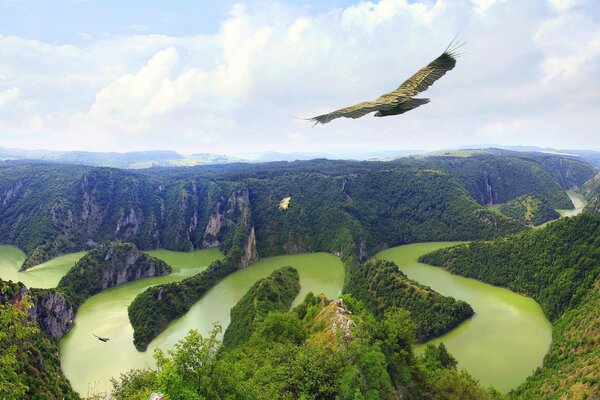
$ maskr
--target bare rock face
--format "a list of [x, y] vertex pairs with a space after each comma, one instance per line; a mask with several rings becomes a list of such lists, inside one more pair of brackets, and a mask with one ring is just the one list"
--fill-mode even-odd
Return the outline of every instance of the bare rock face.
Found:
[[77, 306], [83, 303], [89, 297], [105, 289], [116, 286], [145, 277], [164, 275], [170, 272], [171, 268], [165, 263], [142, 252], [133, 243], [115, 242], [106, 242], [101, 244], [79, 260], [75, 265], [60, 281], [57, 288], [67, 294], [68, 298]]
[[45, 290], [37, 293], [34, 305], [30, 311], [37, 321], [41, 329], [54, 339], [58, 341], [61, 338], [71, 329], [74, 323], [75, 311], [73, 307], [69, 304], [63, 294], [50, 290]]
[[240, 262], [240, 268], [244, 268], [254, 262], [258, 259], [258, 254], [256, 248], [256, 240], [255, 231], [254, 227], [251, 227], [250, 232], [246, 240], [246, 246], [245, 244], [244, 254]]
[[365, 239], [364, 238], [360, 238], [360, 242], [358, 252], [358, 258], [360, 262], [363, 262], [367, 260], [368, 259], [368, 255], [366, 245]]
[[214, 211], [210, 215], [204, 234], [202, 244], [203, 248], [208, 248], [217, 247], [221, 245], [220, 239], [219, 239], [223, 229], [228, 223], [225, 217], [226, 209], [226, 201], [224, 197], [222, 197], [217, 200]]
[[24, 296], [28, 296], [33, 303], [29, 311], [31, 318], [37, 322], [41, 330], [43, 331], [55, 340], [59, 340], [63, 336], [72, 328], [74, 322], [75, 310], [68, 302], [63, 294], [50, 289], [38, 290], [31, 291], [21, 283], [4, 282], [0, 281], [0, 286], [5, 288], [10, 287], [5, 294], [0, 292], [0, 304], [21, 302]]
[[232, 192], [226, 200], [223, 196], [218, 199], [214, 209], [209, 218], [207, 225], [205, 229], [202, 243], [204, 248], [217, 247], [221, 245], [222, 237], [231, 229], [236, 229], [237, 226], [241, 226], [245, 236], [244, 239], [243, 253], [239, 262], [239, 267], [243, 268], [256, 261], [258, 258], [255, 229], [251, 222], [251, 213], [249, 196], [249, 192], [247, 188], [238, 188]]

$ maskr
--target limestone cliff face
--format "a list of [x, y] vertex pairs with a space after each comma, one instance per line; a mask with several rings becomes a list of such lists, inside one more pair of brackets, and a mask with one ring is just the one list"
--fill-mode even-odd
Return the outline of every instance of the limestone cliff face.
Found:
[[243, 245], [242, 253], [239, 262], [239, 267], [243, 268], [254, 262], [258, 259], [255, 230], [252, 223], [250, 202], [248, 188], [238, 188], [232, 192], [226, 200], [223, 195], [218, 199], [212, 213], [209, 217], [203, 236], [203, 247], [208, 248], [221, 246], [225, 237], [230, 236], [243, 235], [243, 238], [235, 237], [232, 241], [236, 242], [241, 241]]
[[34, 315], [41, 329], [54, 339], [58, 341], [61, 338], [71, 329], [74, 323], [75, 311], [73, 307], [67, 301], [64, 295], [52, 290], [44, 290], [36, 293], [34, 305], [31, 310], [32, 315]]
[[217, 247], [221, 245], [221, 237], [223, 228], [229, 225], [230, 221], [225, 218], [227, 201], [222, 195], [217, 201], [213, 211], [209, 217], [208, 222], [204, 231], [202, 247], [207, 248]]
[[66, 293], [77, 307], [89, 297], [105, 289], [146, 277], [165, 275], [171, 271], [170, 267], [162, 261], [149, 256], [143, 253], [133, 243], [113, 242], [107, 242], [98, 246], [78, 261], [75, 265], [60, 281], [57, 288]]
[[4, 282], [0, 281], [0, 285], [4, 288], [5, 293], [0, 293], [0, 304], [20, 302], [24, 296], [28, 296], [33, 305], [29, 310], [32, 319], [36, 321], [42, 331], [55, 340], [59, 340], [63, 336], [72, 328], [75, 314], [74, 308], [69, 303], [63, 294], [51, 289], [39, 290], [41, 289], [30, 290], [21, 283]]
[[249, 192], [247, 188], [235, 190], [228, 200], [228, 217], [237, 225], [241, 226], [244, 237], [244, 251], [239, 263], [239, 268], [244, 268], [259, 259], [258, 253], [256, 247], [256, 240], [255, 229], [251, 221], [251, 212], [249, 196]]
[[254, 227], [250, 227], [250, 232], [247, 237], [245, 246], [244, 250], [244, 254], [240, 262], [240, 267], [243, 268], [258, 260], [258, 255], [256, 247], [256, 240], [255, 231]]

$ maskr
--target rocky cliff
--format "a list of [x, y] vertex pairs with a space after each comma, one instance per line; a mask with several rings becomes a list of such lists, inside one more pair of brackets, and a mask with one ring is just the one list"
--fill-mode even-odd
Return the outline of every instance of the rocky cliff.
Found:
[[0, 304], [20, 302], [24, 297], [28, 297], [33, 305], [29, 310], [30, 317], [37, 322], [41, 330], [50, 337], [57, 341], [63, 336], [72, 328], [75, 312], [74, 308], [67, 300], [63, 294], [51, 289], [34, 289], [30, 290], [21, 283], [16, 283], [0, 281], [0, 286], [4, 289], [4, 293], [0, 292]]
[[62, 278], [57, 287], [58, 290], [64, 292], [73, 303], [78, 306], [89, 297], [105, 289], [145, 277], [165, 275], [171, 272], [171, 268], [164, 262], [143, 253], [133, 243], [113, 242], [105, 242], [92, 250], [78, 261], [70, 271]]

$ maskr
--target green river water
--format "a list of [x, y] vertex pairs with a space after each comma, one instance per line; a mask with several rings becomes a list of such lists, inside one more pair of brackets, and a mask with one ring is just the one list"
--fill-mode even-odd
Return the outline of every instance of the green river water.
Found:
[[[441, 293], [465, 301], [470, 304], [475, 312], [474, 316], [446, 334], [428, 342], [436, 345], [442, 341], [459, 362], [458, 367], [465, 369], [485, 386], [492, 385], [505, 393], [525, 380], [536, 368], [542, 365], [543, 358], [550, 346], [552, 335], [552, 326], [545, 316], [539, 304], [532, 299], [515, 293], [510, 290], [489, 285], [474, 279], [470, 279], [452, 274], [440, 268], [416, 262], [419, 256], [440, 248], [455, 244], [451, 242], [435, 242], [433, 243], [421, 243], [396, 247], [377, 254], [376, 258], [394, 261], [408, 277]], [[417, 351], [422, 350], [425, 346], [418, 346]]]
[[[299, 270], [302, 288], [295, 305], [310, 291], [334, 297], [341, 293], [344, 274], [343, 265], [337, 257], [327, 253], [315, 253], [265, 258], [227, 277], [208, 292], [182, 317], [175, 321], [151, 343], [146, 352], [138, 352], [132, 344], [132, 329], [127, 316], [127, 307], [137, 294], [156, 284], [180, 280], [198, 273], [223, 255], [218, 250], [212, 249], [185, 253], [161, 250], [147, 252], [164, 260], [173, 267], [173, 273], [167, 276], [147, 278], [109, 289], [88, 299], [77, 312], [75, 326], [60, 342], [62, 368], [76, 390], [83, 396], [111, 389], [110, 378], [130, 369], [153, 366], [152, 353], [155, 348], [169, 349], [191, 329], [197, 329], [204, 334], [210, 330], [214, 322], [219, 322], [224, 328], [229, 324], [229, 311], [256, 280], [285, 265], [292, 265]], [[467, 301], [475, 311], [475, 316], [441, 338], [433, 339], [433, 344], [443, 341], [459, 362], [459, 367], [466, 369], [485, 385], [492, 384], [500, 390], [506, 391], [517, 386], [541, 363], [551, 341], [551, 326], [536, 301], [507, 290], [451, 274], [442, 269], [417, 263], [419, 255], [454, 243], [421, 243], [393, 248], [380, 253], [376, 257], [395, 261], [409, 277], [443, 294]], [[52, 287], [84, 252], [60, 257], [24, 273], [17, 271], [24, 258], [24, 254], [12, 246], [0, 246], [0, 278], [20, 280], [34, 287]], [[110, 338], [110, 342], [104, 343], [94, 338], [93, 333]]]

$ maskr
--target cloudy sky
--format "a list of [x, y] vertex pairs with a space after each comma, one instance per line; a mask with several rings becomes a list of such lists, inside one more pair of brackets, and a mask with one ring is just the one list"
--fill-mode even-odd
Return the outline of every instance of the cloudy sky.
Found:
[[[600, 2], [596, 0], [384, 0], [371, 2], [354, 0], [276, 1], [143, 1], [17, 2], [0, 0], [0, 146], [65, 150], [118, 151], [169, 149], [184, 152], [234, 153], [264, 151], [329, 151], [436, 149], [476, 144], [532, 145], [600, 150]], [[457, 66], [424, 94], [432, 103], [400, 116], [383, 118], [340, 119], [316, 128], [302, 119], [372, 98], [396, 88], [401, 82], [439, 55], [457, 33], [469, 43]]]

